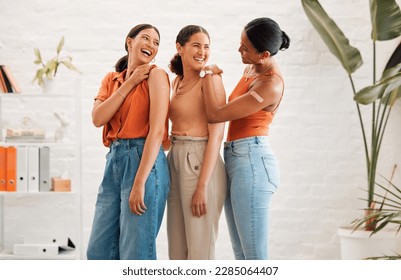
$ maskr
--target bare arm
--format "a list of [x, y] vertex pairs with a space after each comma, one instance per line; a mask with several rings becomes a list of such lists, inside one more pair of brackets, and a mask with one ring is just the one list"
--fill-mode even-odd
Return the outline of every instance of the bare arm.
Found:
[[104, 101], [98, 100], [95, 101], [92, 112], [92, 119], [93, 123], [96, 127], [100, 127], [107, 123], [112, 118], [123, 103], [126, 97], [131, 91], [134, 87], [138, 85], [144, 79], [148, 78], [149, 73], [150, 65], [145, 64], [136, 68], [134, 72], [124, 82], [117, 91], [111, 95], [108, 99]]
[[140, 163], [129, 198], [129, 202], [131, 211], [139, 215], [143, 214], [146, 210], [146, 206], [144, 203], [145, 183], [158, 155], [165, 131], [165, 124], [167, 116], [169, 103], [169, 93], [170, 93], [168, 77], [164, 71], [160, 68], [156, 68], [151, 71], [148, 79], [150, 103], [149, 122], [149, 132], [146, 139], [142, 156]]
[[239, 119], [255, 113], [263, 109], [267, 111], [272, 110], [279, 101], [281, 97], [283, 86], [281, 79], [274, 75], [270, 76], [262, 76], [256, 79], [251, 85], [247, 93], [223, 105], [220, 105], [217, 99], [216, 95], [218, 95], [219, 88], [216, 87], [211, 75], [205, 76], [206, 84], [204, 92], [204, 96], [208, 118], [209, 122], [214, 123]]
[[[200, 217], [207, 213], [207, 186], [215, 168], [217, 160], [219, 155], [221, 143], [223, 139], [224, 133], [224, 123], [218, 123], [216, 124], [209, 124], [208, 126], [209, 136], [205, 151], [200, 175], [197, 187], [192, 199], [192, 215]], [[213, 77], [213, 82], [218, 89], [216, 97], [218, 104], [222, 105], [226, 103], [226, 96], [221, 77], [218, 74]], [[205, 85], [205, 80], [203, 82]]]

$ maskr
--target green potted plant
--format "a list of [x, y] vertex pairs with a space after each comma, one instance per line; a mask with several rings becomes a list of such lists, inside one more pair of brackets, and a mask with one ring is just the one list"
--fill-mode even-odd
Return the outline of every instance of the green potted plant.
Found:
[[42, 58], [40, 51], [36, 48], [34, 48], [35, 58], [34, 64], [40, 65], [40, 68], [36, 72], [33, 82], [37, 81], [38, 85], [43, 87], [46, 80], [51, 80], [56, 76], [59, 66], [63, 65], [69, 69], [77, 72], [81, 73], [72, 63], [72, 56], [60, 56], [60, 54], [64, 45], [65, 40], [63, 36], [58, 44], [56, 51], [56, 56], [51, 59], [45, 63]]
[[[376, 41], [382, 41], [396, 38], [401, 35], [401, 11], [395, 0], [370, 0], [370, 8], [372, 28], [371, 34], [373, 58], [372, 84], [365, 87], [357, 92], [352, 75], [363, 63], [360, 51], [356, 48], [351, 46], [348, 39], [332, 19], [328, 15], [317, 0], [301, 0], [306, 15], [333, 55], [335, 55], [340, 62], [347, 73], [350, 81], [358, 115], [363, 139], [365, 156], [367, 179], [367, 200], [366, 210], [368, 216], [374, 210], [374, 197], [376, 182], [378, 161], [382, 142], [392, 107], [401, 94], [400, 85], [401, 87], [401, 63], [384, 71], [381, 78], [378, 80], [376, 74]], [[361, 110], [361, 105], [369, 105], [372, 109], [372, 113], [365, 120]], [[371, 223], [369, 219], [364, 226], [364, 230], [374, 230], [375, 223]]]
[[[401, 189], [392, 183], [392, 177], [389, 181], [385, 179], [386, 185], [378, 183], [375, 184], [380, 191], [375, 191], [373, 195], [373, 203], [378, 204], [378, 209], [370, 214], [358, 219], [354, 220], [355, 229], [363, 228], [366, 223], [373, 223], [375, 229], [371, 233], [371, 235], [375, 234], [385, 227], [394, 226], [397, 234], [401, 231]], [[399, 243], [393, 254], [369, 257], [369, 259], [401, 259], [401, 243]], [[395, 165], [393, 171], [393, 176], [396, 169], [397, 165]]]

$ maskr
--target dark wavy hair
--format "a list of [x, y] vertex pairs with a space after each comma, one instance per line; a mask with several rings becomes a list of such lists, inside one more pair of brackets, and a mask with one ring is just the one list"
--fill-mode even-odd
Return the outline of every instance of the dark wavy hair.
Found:
[[269, 18], [264, 17], [260, 18], [257, 18], [249, 22], [244, 28], [244, 29], [249, 40], [259, 53], [261, 53], [265, 51], [269, 51], [272, 56], [276, 54], [280, 50], [284, 50], [288, 48], [290, 44], [290, 39], [286, 33], [280, 29], [279, 25], [273, 20]]
[[[189, 40], [192, 35], [200, 32], [206, 34], [210, 41], [210, 37], [209, 34], [206, 29], [198, 25], [188, 25], [181, 29], [176, 38], [176, 43], [178, 43], [182, 46], [184, 46]], [[183, 76], [183, 67], [182, 60], [179, 54], [177, 53], [176, 53], [170, 62], [169, 67], [170, 70], [177, 75]]]
[[[128, 52], [127, 40], [127, 38], [135, 38], [138, 34], [140, 32], [143, 30], [148, 29], [153, 29], [156, 31], [160, 39], [160, 34], [157, 28], [149, 24], [139, 24], [132, 28], [128, 34], [125, 39], [125, 50]], [[118, 60], [115, 66], [115, 68], [116, 72], [120, 72], [124, 71], [127, 67], [128, 61], [128, 53], [127, 54]]]

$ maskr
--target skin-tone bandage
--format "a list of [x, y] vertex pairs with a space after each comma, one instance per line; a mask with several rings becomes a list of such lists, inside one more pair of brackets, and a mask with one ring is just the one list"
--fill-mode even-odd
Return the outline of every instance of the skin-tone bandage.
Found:
[[259, 94], [254, 91], [251, 91], [249, 94], [255, 98], [259, 103], [262, 103], [264, 100]]
[[169, 89], [169, 87], [161, 85], [157, 85], [153, 88], [158, 89]]

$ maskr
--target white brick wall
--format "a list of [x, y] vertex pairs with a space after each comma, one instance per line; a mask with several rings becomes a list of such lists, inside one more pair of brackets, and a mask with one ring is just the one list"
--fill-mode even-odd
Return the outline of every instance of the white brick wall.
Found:
[[[33, 48], [38, 47], [45, 59], [54, 55], [55, 47], [62, 35], [66, 37], [65, 53], [73, 56], [75, 65], [82, 71], [82, 128], [83, 156], [82, 160], [83, 242], [85, 248], [89, 236], [97, 190], [102, 174], [106, 149], [102, 146], [100, 129], [95, 129], [91, 122], [92, 97], [97, 93], [101, 79], [124, 53], [123, 49], [124, 39], [130, 28], [139, 23], [148, 22], [158, 27], [161, 33], [161, 44], [156, 63], [167, 70], [167, 66], [175, 51], [175, 35], [186, 24], [200, 24], [208, 30], [212, 39], [211, 44], [212, 56], [209, 62], [219, 64], [224, 70], [224, 81], [227, 93], [231, 92], [242, 72], [243, 66], [237, 51], [241, 29], [250, 20], [256, 17], [267, 16], [276, 20], [291, 38], [291, 47], [286, 51], [276, 56], [286, 80], [286, 92], [278, 114], [271, 129], [271, 139], [281, 165], [282, 182], [274, 198], [271, 213], [271, 259], [338, 259], [340, 252], [336, 230], [338, 226], [347, 224], [361, 213], [360, 208], [364, 206], [357, 198], [363, 196], [361, 189], [365, 183], [365, 166], [359, 125], [350, 85], [347, 76], [337, 61], [329, 52], [305, 16], [300, 1], [275, 1], [271, 0], [231, 1], [187, 1], [183, 0], [159, 1], [39, 0], [26, 1], [20, 0], [7, 1], [1, 0], [0, 21], [0, 63], [10, 66], [24, 92], [40, 92], [39, 86], [30, 84], [35, 72]], [[360, 49], [365, 63], [354, 76], [357, 90], [371, 82], [371, 53], [369, 9], [367, 1], [347, 0], [332, 1], [322, 0], [322, 4], [350, 39], [351, 43]], [[379, 172], [388, 177], [393, 164], [400, 163], [400, 126], [401, 106], [397, 103], [387, 130]], [[232, 259], [228, 234], [223, 214], [216, 255], [220, 259]], [[379, 72], [385, 64], [399, 40], [378, 44]], [[159, 238], [159, 258], [167, 259], [166, 231], [164, 225]], [[69, 71], [60, 70], [60, 76], [74, 76]], [[401, 185], [401, 174], [399, 170], [394, 181]], [[361, 10], [360, 15], [355, 16], [355, 10]], [[43, 104], [42, 111], [48, 107]]]

